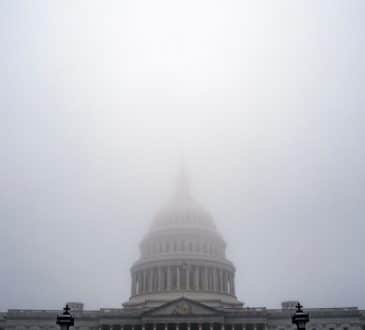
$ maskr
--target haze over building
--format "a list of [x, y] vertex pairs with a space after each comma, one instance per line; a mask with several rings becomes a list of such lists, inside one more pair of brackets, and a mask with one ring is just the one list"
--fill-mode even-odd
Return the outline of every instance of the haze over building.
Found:
[[[247, 307], [235, 296], [235, 277], [244, 275], [236, 274], [234, 264], [226, 257], [226, 243], [217, 229], [212, 216], [194, 198], [189, 188], [189, 182], [185, 172], [181, 172], [177, 182], [176, 190], [169, 203], [158, 212], [140, 246], [141, 257], [131, 266], [131, 298], [124, 303], [122, 308], [102, 308], [98, 310], [85, 310], [82, 302], [69, 302], [74, 317], [76, 330], [282, 330], [295, 329], [290, 320], [297, 301], [283, 301], [281, 309], [268, 309], [264, 307]], [[305, 308], [310, 312], [311, 320], [307, 326], [309, 330], [365, 330], [365, 311], [354, 307], [345, 308]], [[12, 309], [0, 314], [0, 330], [56, 330], [55, 318], [59, 311], [51, 310], [33, 310]]]

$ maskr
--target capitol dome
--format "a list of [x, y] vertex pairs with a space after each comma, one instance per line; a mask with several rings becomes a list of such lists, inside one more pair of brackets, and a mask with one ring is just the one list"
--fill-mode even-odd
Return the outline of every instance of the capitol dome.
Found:
[[212, 217], [192, 196], [186, 174], [183, 170], [178, 178], [175, 192], [169, 202], [156, 214], [148, 231], [140, 245], [140, 259], [131, 267], [132, 282], [131, 297], [124, 307], [143, 307], [157, 306], [168, 301], [176, 299], [182, 296], [205, 303], [212, 306], [225, 308], [242, 306], [235, 296], [235, 267], [226, 257], [226, 244], [219, 232]]
[[178, 229], [176, 228], [184, 229], [182, 228], [198, 229], [216, 231], [216, 226], [212, 217], [203, 207], [192, 198], [190, 191], [189, 182], [185, 172], [183, 170], [178, 178], [175, 193], [168, 204], [157, 213], [150, 229], [152, 231]]

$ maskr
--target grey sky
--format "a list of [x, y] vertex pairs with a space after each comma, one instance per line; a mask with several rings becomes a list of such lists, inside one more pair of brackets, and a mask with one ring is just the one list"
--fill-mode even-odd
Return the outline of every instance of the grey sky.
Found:
[[237, 294], [249, 306], [278, 307], [282, 300], [299, 298], [307, 306], [365, 306], [364, 218], [365, 172], [364, 132], [365, 78], [365, 1], [340, 1], [201, 1], [36, 1], [0, 0], [0, 132], [1, 136], [0, 189], [0, 310], [11, 308], [59, 308], [66, 300], [82, 300], [88, 308], [117, 307], [129, 297], [129, 267], [138, 256], [138, 244], [157, 210], [169, 197], [182, 153], [189, 168], [194, 194], [212, 213], [228, 244], [228, 255], [237, 267]]

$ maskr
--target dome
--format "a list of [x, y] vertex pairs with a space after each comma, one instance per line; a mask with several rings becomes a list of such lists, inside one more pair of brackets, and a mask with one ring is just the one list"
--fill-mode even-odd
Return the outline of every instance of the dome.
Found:
[[198, 203], [192, 198], [190, 191], [190, 186], [185, 172], [182, 171], [178, 179], [175, 193], [169, 203], [157, 213], [151, 226], [150, 231], [170, 230], [179, 229], [196, 229], [207, 230], [217, 232], [216, 226], [211, 215]]
[[140, 243], [140, 257], [133, 265], [131, 269], [132, 280], [131, 297], [124, 307], [133, 308], [143, 308], [147, 306], [157, 306], [165, 302], [173, 300], [183, 296], [214, 306], [222, 306], [229, 307], [242, 305], [235, 296], [235, 267], [226, 257], [226, 244], [216, 227], [212, 217], [199, 203], [195, 201], [190, 192], [188, 179], [184, 171], [181, 171], [177, 181], [176, 189], [170, 201], [155, 216], [147, 233]]

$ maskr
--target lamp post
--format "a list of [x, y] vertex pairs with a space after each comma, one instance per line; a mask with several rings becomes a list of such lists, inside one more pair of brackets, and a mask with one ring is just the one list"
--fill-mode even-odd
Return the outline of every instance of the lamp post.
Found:
[[292, 323], [296, 325], [298, 330], [305, 330], [306, 326], [306, 322], [307, 324], [309, 321], [309, 314], [304, 312], [302, 308], [304, 307], [298, 302], [298, 303], [296, 306], [296, 311], [295, 313], [292, 317]]
[[70, 308], [67, 303], [62, 314], [61, 315], [57, 315], [57, 319], [56, 324], [60, 326], [60, 330], [69, 330], [70, 327], [74, 325], [74, 319], [72, 315], [70, 313]]

